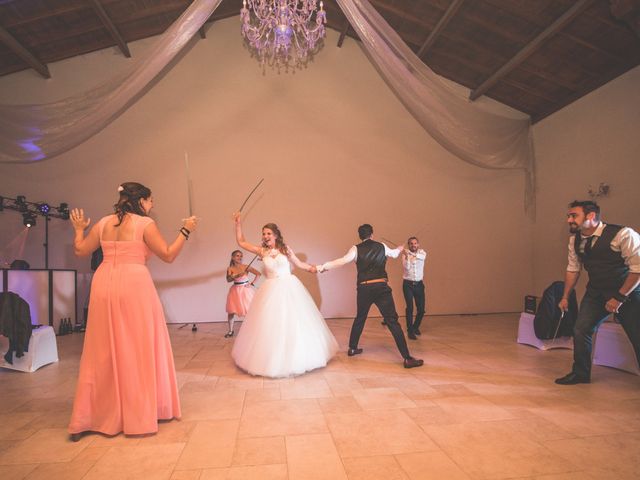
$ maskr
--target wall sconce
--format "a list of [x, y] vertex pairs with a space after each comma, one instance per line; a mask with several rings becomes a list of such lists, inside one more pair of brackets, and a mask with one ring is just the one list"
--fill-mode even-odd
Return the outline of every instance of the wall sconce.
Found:
[[607, 183], [602, 182], [598, 185], [597, 189], [595, 189], [591, 186], [589, 186], [588, 192], [589, 196], [593, 199], [601, 197], [608, 197], [610, 192], [610, 187]]

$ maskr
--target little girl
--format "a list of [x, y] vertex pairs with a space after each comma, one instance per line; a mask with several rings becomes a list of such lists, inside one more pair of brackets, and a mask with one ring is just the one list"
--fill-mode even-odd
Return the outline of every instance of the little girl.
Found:
[[[253, 268], [242, 264], [243, 254], [240, 250], [234, 250], [231, 255], [230, 267], [228, 267], [226, 276], [227, 282], [234, 282], [227, 295], [226, 310], [228, 317], [229, 331], [223, 336], [227, 338], [234, 336], [234, 315], [245, 316], [248, 310], [254, 295], [253, 285], [260, 276], [260, 272]], [[254, 274], [254, 278], [250, 283], [248, 273]]]

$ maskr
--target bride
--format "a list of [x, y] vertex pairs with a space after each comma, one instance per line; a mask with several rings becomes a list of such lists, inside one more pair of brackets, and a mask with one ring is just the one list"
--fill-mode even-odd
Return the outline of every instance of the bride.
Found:
[[338, 345], [312, 298], [298, 278], [291, 273], [291, 264], [315, 274], [315, 267], [299, 260], [291, 249], [285, 244], [277, 225], [269, 223], [262, 228], [262, 246], [256, 246], [246, 241], [243, 234], [239, 212], [234, 214], [237, 242], [240, 247], [257, 255], [263, 260], [265, 280], [257, 292], [246, 316], [232, 350], [232, 356], [238, 367], [253, 375], [269, 377], [285, 377], [299, 374], [325, 366], [337, 351]]

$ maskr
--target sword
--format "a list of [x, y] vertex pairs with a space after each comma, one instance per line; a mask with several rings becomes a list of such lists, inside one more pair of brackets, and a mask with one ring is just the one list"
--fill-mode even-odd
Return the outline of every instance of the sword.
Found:
[[557, 337], [561, 323], [563, 319], [565, 312], [566, 311], [561, 310], [561, 315], [556, 328], [552, 341], [550, 346], [554, 346], [553, 345]]
[[187, 183], [188, 201], [188, 215], [189, 217], [193, 216], [192, 192], [192, 184], [190, 176], [188, 157], [186, 150], [185, 152], [185, 167]]
[[262, 178], [249, 194], [246, 198], [242, 204], [242, 205], [238, 211], [241, 212], [248, 201], [253, 194], [256, 190], [261, 184], [264, 180], [264, 178]]

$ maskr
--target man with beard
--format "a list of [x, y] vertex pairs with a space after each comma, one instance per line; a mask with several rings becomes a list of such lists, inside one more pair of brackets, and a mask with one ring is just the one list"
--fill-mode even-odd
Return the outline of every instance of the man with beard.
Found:
[[357, 269], [357, 312], [350, 334], [348, 356], [354, 356], [362, 353], [364, 349], [357, 347], [370, 309], [373, 303], [377, 306], [394, 338], [397, 347], [404, 360], [403, 364], [405, 368], [415, 368], [423, 365], [423, 360], [414, 358], [410, 355], [404, 334], [399, 323], [391, 289], [388, 285], [388, 278], [385, 266], [387, 257], [397, 258], [403, 249], [402, 245], [395, 249], [389, 249], [385, 244], [372, 240], [373, 230], [371, 225], [365, 224], [358, 227], [358, 235], [362, 242], [351, 247], [344, 257], [317, 266], [317, 271], [322, 272], [339, 267], [351, 262], [355, 262]]
[[[415, 237], [410, 237], [407, 242], [408, 249], [404, 249], [402, 253], [403, 257], [403, 294], [405, 299], [406, 309], [406, 313], [407, 335], [409, 339], [415, 340], [417, 335], [421, 335], [419, 328], [425, 312], [425, 289], [423, 278], [424, 265], [426, 257], [426, 252], [420, 248], [418, 239]], [[413, 318], [413, 307], [415, 299], [416, 312], [415, 321]]]
[[584, 296], [580, 304], [578, 316], [574, 330], [574, 361], [572, 371], [565, 376], [555, 380], [556, 384], [569, 385], [591, 382], [591, 367], [592, 338], [598, 327], [610, 314], [615, 313], [631, 342], [640, 364], [640, 235], [630, 228], [617, 225], [603, 223], [600, 218], [600, 208], [594, 201], [574, 201], [569, 206], [567, 221], [572, 236], [569, 240], [568, 265], [565, 277], [564, 293], [558, 307], [565, 312], [568, 308], [568, 296], [577, 283], [582, 267], [589, 273], [589, 279]]

